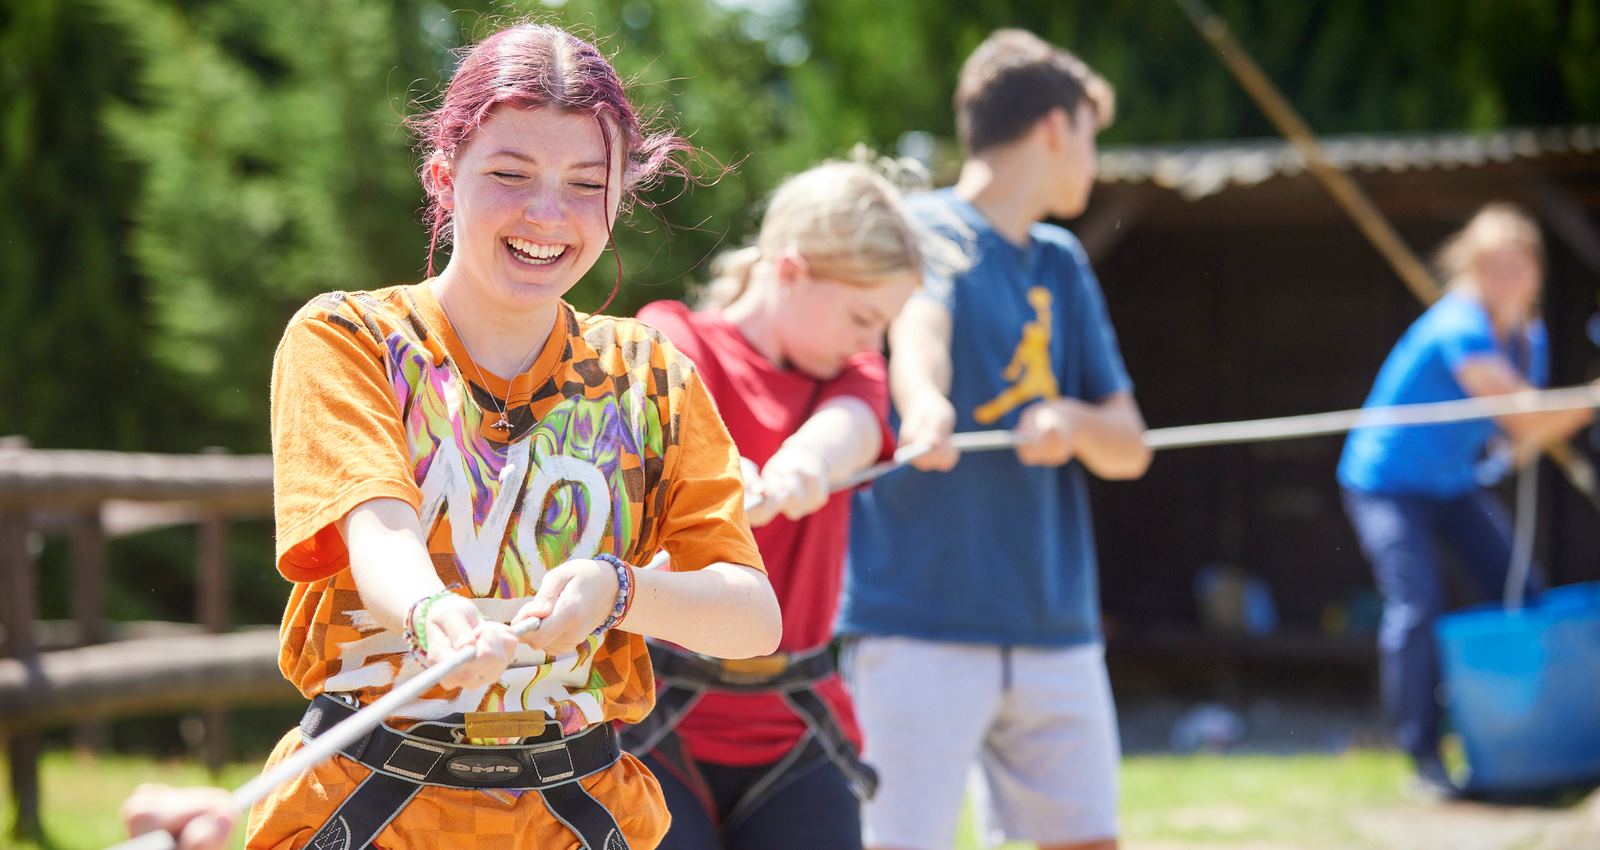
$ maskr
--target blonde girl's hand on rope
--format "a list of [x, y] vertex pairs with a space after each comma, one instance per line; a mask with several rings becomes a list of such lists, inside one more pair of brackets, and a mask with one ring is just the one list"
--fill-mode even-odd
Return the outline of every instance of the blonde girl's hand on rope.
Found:
[[1074, 456], [1076, 423], [1072, 401], [1067, 399], [1052, 399], [1033, 403], [1023, 411], [1014, 430], [1017, 437], [1016, 452], [1021, 463], [1032, 466], [1060, 466], [1070, 461]]
[[230, 836], [238, 818], [230, 793], [224, 789], [212, 787], [175, 787], [157, 784], [141, 784], [125, 801], [121, 810], [122, 821], [130, 836], [137, 836], [160, 830], [175, 836], [177, 850], [221, 850], [228, 846]]
[[777, 512], [777, 507], [766, 498], [761, 469], [756, 463], [748, 458], [740, 457], [741, 475], [745, 493], [744, 505], [748, 524], [753, 528], [759, 528], [770, 522]]
[[912, 445], [929, 447], [927, 451], [911, 458], [910, 465], [922, 471], [950, 471], [959, 460], [959, 451], [950, 443], [956, 419], [954, 407], [947, 398], [936, 393], [926, 393], [904, 413], [899, 431], [899, 445], [903, 447]]
[[822, 508], [831, 495], [828, 465], [825, 458], [818, 452], [801, 445], [786, 444], [773, 454], [761, 473], [762, 501], [750, 508], [751, 523], [754, 528], [765, 524], [780, 514], [792, 520], [798, 520]]
[[430, 666], [469, 646], [475, 650], [474, 657], [442, 680], [440, 685], [448, 689], [480, 687], [496, 681], [512, 661], [518, 641], [508, 625], [483, 618], [471, 600], [451, 593], [434, 601], [426, 612], [427, 647], [424, 662]]
[[531, 617], [542, 619], [541, 626], [521, 636], [522, 643], [553, 656], [570, 652], [595, 632], [610, 616], [618, 600], [619, 588], [617, 569], [606, 562], [588, 559], [576, 559], [562, 564], [545, 575], [535, 596], [524, 605], [513, 620], [513, 625]]

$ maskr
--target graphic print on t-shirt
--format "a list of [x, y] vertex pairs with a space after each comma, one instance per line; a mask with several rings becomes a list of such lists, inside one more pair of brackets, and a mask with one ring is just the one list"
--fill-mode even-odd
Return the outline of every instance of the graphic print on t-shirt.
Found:
[[[640, 491], [641, 459], [648, 452], [659, 457], [664, 449], [658, 411], [637, 382], [620, 394], [567, 397], [506, 445], [483, 437], [484, 411], [470, 400], [468, 386], [449, 358], [437, 363], [425, 344], [397, 330], [385, 337], [390, 383], [402, 415], [412, 468], [423, 495], [420, 517], [440, 578], [466, 588], [485, 617], [506, 622], [534, 595], [545, 573], [564, 562], [604, 553], [626, 554], [637, 533], [627, 494]], [[421, 701], [408, 715], [422, 718], [474, 711], [554, 710], [557, 721], [569, 732], [604, 719], [599, 696], [606, 679], [591, 668], [601, 637], [591, 636], [573, 652], [553, 658], [521, 645], [512, 666], [493, 684], [463, 689], [454, 699]], [[335, 648], [341, 671], [327, 678], [327, 690], [342, 691], [391, 685], [419, 671], [416, 660], [403, 654], [397, 670], [393, 660], [407, 649], [396, 632], [381, 630]], [[578, 374], [604, 370], [595, 362]]]
[[1050, 354], [1052, 319], [1052, 296], [1047, 288], [1036, 286], [1028, 289], [1027, 298], [1035, 310], [1036, 318], [1024, 325], [1016, 350], [1002, 377], [1013, 383], [995, 398], [977, 407], [972, 414], [978, 424], [993, 424], [1008, 413], [1036, 400], [1057, 398], [1060, 394]]

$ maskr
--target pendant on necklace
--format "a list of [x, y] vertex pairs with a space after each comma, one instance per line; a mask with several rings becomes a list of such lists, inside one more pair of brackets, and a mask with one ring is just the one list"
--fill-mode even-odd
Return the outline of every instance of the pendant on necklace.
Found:
[[491, 427], [496, 430], [502, 431], [508, 434], [512, 429], [512, 425], [508, 420], [504, 412], [502, 412], [498, 421], [492, 424]]

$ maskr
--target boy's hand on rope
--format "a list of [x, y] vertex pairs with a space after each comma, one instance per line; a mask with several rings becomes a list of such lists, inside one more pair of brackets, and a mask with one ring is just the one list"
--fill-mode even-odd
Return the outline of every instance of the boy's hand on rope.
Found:
[[606, 622], [618, 600], [619, 587], [616, 568], [605, 562], [587, 559], [577, 559], [562, 564], [545, 575], [534, 598], [524, 605], [512, 622], [516, 624], [531, 617], [541, 618], [541, 625], [520, 639], [529, 646], [553, 656], [569, 652]]
[[464, 648], [473, 647], [476, 651], [475, 657], [443, 679], [440, 684], [447, 689], [478, 687], [496, 681], [512, 661], [518, 640], [507, 625], [482, 618], [476, 606], [469, 599], [451, 594], [432, 603], [427, 612], [427, 644], [426, 663], [431, 666]]
[[1018, 440], [1016, 450], [1019, 460], [1027, 466], [1060, 466], [1070, 461], [1074, 455], [1076, 422], [1070, 401], [1065, 399], [1053, 399], [1034, 403], [1024, 410], [1014, 430]]
[[211, 787], [174, 787], [157, 784], [140, 784], [122, 805], [121, 815], [125, 828], [132, 837], [160, 830], [176, 836], [178, 850], [221, 850], [228, 845], [230, 834], [238, 819], [230, 793], [224, 789]]
[[786, 444], [770, 457], [760, 476], [759, 500], [748, 508], [747, 514], [751, 527], [762, 527], [780, 514], [792, 520], [798, 520], [822, 508], [831, 495], [828, 465], [821, 454], [803, 446]]
[[903, 447], [911, 445], [928, 446], [928, 451], [913, 458], [910, 463], [914, 468], [925, 471], [950, 471], [959, 460], [959, 451], [952, 446], [951, 439], [956, 419], [954, 407], [947, 398], [930, 392], [905, 412], [899, 431], [899, 445]]

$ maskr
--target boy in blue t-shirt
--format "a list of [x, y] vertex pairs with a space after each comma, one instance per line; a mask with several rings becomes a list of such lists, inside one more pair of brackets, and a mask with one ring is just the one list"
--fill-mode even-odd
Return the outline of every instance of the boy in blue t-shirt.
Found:
[[[982, 43], [963, 68], [955, 101], [959, 134], [968, 155], [956, 187], [916, 198], [913, 206], [931, 225], [967, 242], [972, 266], [909, 304], [891, 331], [891, 386], [902, 442], [934, 445], [913, 470], [887, 477], [856, 497], [840, 632], [851, 637], [845, 667], [866, 741], [864, 758], [881, 772], [880, 789], [862, 811], [868, 847], [925, 850], [952, 845], [969, 767], [981, 766], [980, 809], [988, 839], [1037, 841], [1042, 849], [1116, 847], [1118, 742], [1099, 629], [1096, 565], [1084, 470], [1105, 478], [1137, 478], [1149, 464], [1143, 425], [1094, 274], [1077, 239], [1043, 219], [1081, 214], [1095, 178], [1095, 135], [1112, 118], [1112, 89], [1077, 58], [1021, 30], [1001, 30]], [[1016, 452], [972, 455], [957, 465], [951, 432], [1011, 428], [1021, 438]]]

